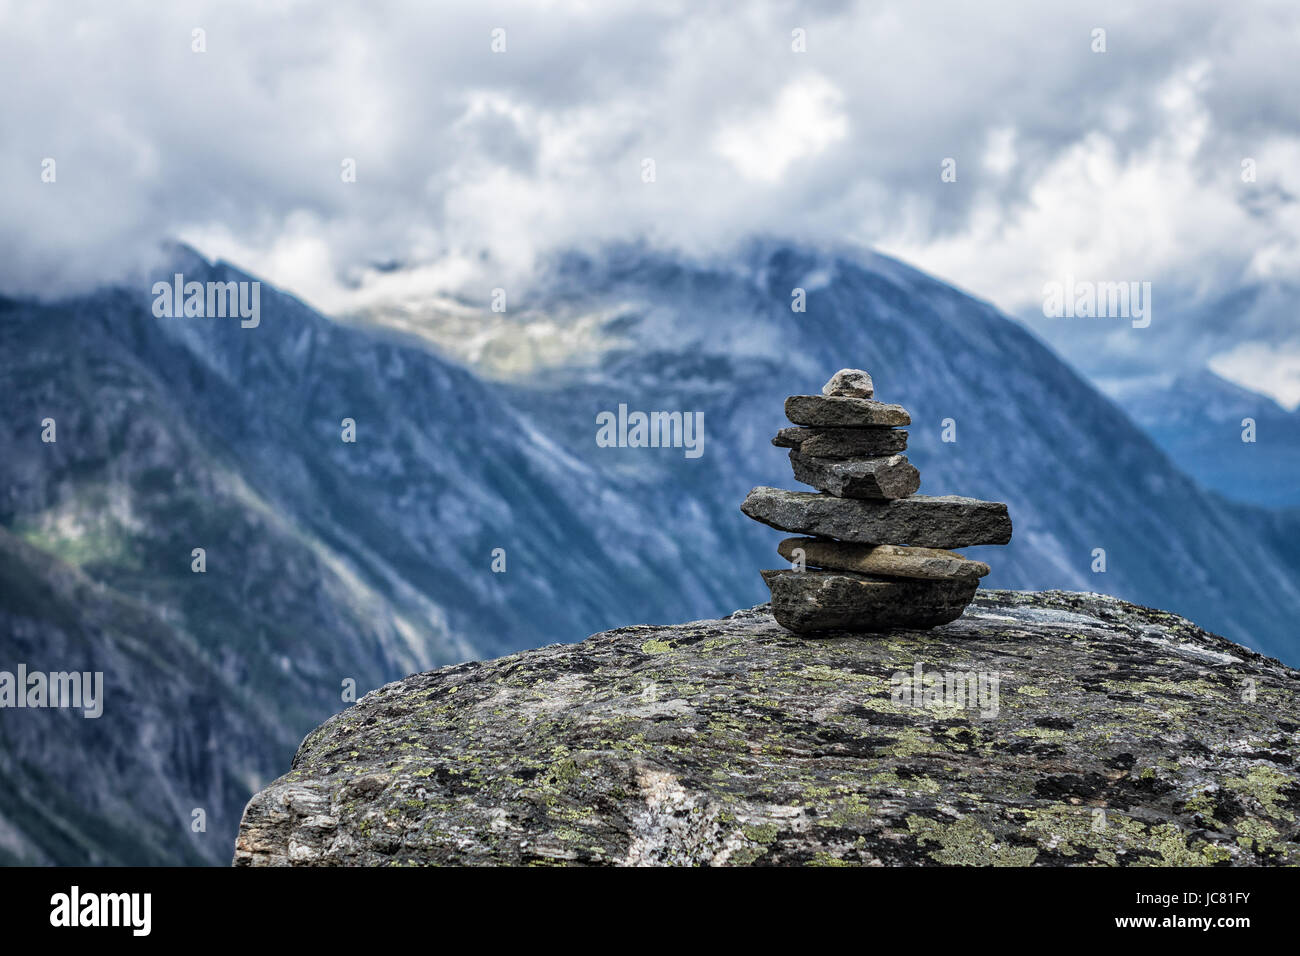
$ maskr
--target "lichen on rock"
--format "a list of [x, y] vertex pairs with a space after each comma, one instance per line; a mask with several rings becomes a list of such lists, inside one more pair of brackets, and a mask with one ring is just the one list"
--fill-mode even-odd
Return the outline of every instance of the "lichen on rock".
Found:
[[244, 811], [235, 864], [503, 864], [1236, 865], [1300, 863], [1300, 673], [1168, 614], [1093, 594], [980, 591], [961, 619], [933, 630], [799, 637], [775, 624], [765, 605], [720, 619], [666, 627], [627, 627], [509, 657], [419, 674], [378, 689], [313, 731], [302, 744], [289, 773], [255, 796]]

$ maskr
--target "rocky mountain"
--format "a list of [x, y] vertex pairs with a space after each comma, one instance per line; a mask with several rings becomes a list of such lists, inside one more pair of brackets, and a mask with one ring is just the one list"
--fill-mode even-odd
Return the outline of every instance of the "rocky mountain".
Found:
[[[1170, 382], [1146, 382], [1111, 392], [1115, 398], [1182, 470], [1206, 487], [1234, 500], [1278, 508], [1300, 509], [1300, 411], [1287, 411], [1271, 398], [1232, 383], [1208, 370], [1174, 377]], [[1253, 441], [1243, 441], [1246, 419], [1253, 421]]]
[[1300, 863], [1300, 694], [1300, 674], [1172, 615], [1096, 595], [981, 591], [962, 619], [933, 630], [802, 638], [778, 626], [765, 606], [678, 626], [620, 628], [582, 641], [416, 675], [379, 689], [307, 736], [289, 772], [249, 802], [235, 849], [235, 865], [468, 864], [1262, 865]]
[[240, 806], [250, 790], [274, 775], [279, 756], [291, 751], [298, 737], [284, 716], [306, 710], [300, 702], [276, 700], [253, 693], [170, 612], [94, 580], [74, 566], [0, 528], [0, 669], [13, 674], [18, 664], [43, 673], [75, 670], [103, 674], [102, 715], [86, 718], [84, 709], [4, 709], [0, 722], [0, 864], [200, 864], [212, 862], [237, 825]]
[[[594, 522], [572, 502], [608, 494], [599, 477], [513, 409], [496, 387], [408, 342], [336, 324], [267, 285], [261, 289], [261, 322], [251, 329], [230, 318], [155, 318], [149, 280], [56, 304], [0, 299], [0, 360], [10, 427], [0, 431], [0, 527], [5, 533], [6, 578], [0, 590], [0, 669], [89, 670], [123, 640], [146, 658], [105, 667], [106, 711], [98, 723], [50, 711], [0, 712], [0, 757], [10, 795], [0, 800], [0, 851], [8, 861], [84, 863], [223, 861], [247, 796], [287, 759], [305, 731], [371, 687], [430, 666], [547, 643], [557, 636], [672, 614], [681, 568], [619, 548], [619, 522]], [[254, 281], [251, 277], [182, 249], [166, 271], [197, 282]], [[90, 834], [130, 833], [139, 827], [171, 836], [109, 845]], [[94, 614], [67, 597], [69, 581], [104, 597]], [[194, 808], [207, 809], [207, 837], [190, 832]], [[343, 442], [343, 419], [355, 421], [356, 442]], [[182, 651], [195, 659], [158, 670]], [[97, 765], [116, 768], [101, 778], [84, 771]]]

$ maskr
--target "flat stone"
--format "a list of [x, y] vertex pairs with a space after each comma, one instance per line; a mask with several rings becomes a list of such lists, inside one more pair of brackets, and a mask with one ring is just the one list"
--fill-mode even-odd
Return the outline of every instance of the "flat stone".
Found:
[[851, 460], [823, 459], [805, 456], [795, 449], [788, 453], [796, 480], [838, 497], [861, 499], [899, 499], [914, 494], [920, 486], [920, 472], [903, 455]]
[[871, 377], [867, 372], [857, 369], [841, 369], [822, 387], [822, 394], [826, 396], [836, 396], [853, 397], [871, 399], [874, 394], [874, 385]]
[[829, 428], [787, 427], [781, 429], [772, 440], [772, 444], [778, 447], [798, 449], [805, 456], [825, 458], [841, 458], [874, 457], [901, 453], [907, 448], [908, 432], [902, 429], [876, 428]]
[[790, 421], [798, 425], [829, 427], [882, 427], [903, 426], [911, 423], [910, 415], [901, 406], [882, 403], [863, 398], [811, 395], [788, 396], [785, 403], [785, 414]]
[[802, 550], [805, 565], [818, 568], [851, 572], [877, 576], [935, 580], [950, 579], [977, 580], [990, 572], [989, 566], [951, 551], [919, 547], [902, 547], [891, 545], [866, 545], [815, 538], [793, 537], [781, 541], [777, 548], [782, 557], [793, 562], [796, 549]]
[[872, 544], [904, 544], [922, 547], [947, 549], [978, 545], [1006, 544], [1011, 540], [1012, 524], [1005, 503], [984, 501], [960, 496], [930, 496], [918, 495], [891, 501], [869, 501], [759, 486], [750, 491], [740, 509], [757, 521], [787, 532], [835, 538], [844, 541]]
[[957, 620], [973, 598], [978, 586], [977, 580], [886, 580], [851, 573], [826, 571], [766, 570], [761, 572], [772, 593], [771, 611], [778, 624], [797, 633], [813, 633], [825, 631], [877, 632], [897, 628], [931, 628]]

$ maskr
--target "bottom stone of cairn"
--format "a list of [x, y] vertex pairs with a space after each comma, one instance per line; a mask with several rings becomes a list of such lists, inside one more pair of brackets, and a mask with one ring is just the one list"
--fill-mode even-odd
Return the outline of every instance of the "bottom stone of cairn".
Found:
[[812, 633], [835, 630], [878, 632], [896, 628], [931, 628], [956, 620], [973, 598], [978, 585], [978, 578], [942, 580], [909, 580], [887, 579], [845, 572], [782, 570], [762, 570], [762, 576], [770, 589], [772, 614], [783, 627], [798, 633]]

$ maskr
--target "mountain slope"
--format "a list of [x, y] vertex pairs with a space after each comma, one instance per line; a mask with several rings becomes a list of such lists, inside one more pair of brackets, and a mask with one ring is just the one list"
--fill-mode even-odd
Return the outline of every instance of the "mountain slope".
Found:
[[[674, 613], [681, 568], [620, 550], [617, 523], [593, 522], [572, 503], [606, 494], [603, 478], [521, 417], [492, 385], [408, 342], [338, 325], [265, 285], [259, 326], [247, 330], [229, 318], [154, 318], [148, 281], [53, 305], [0, 299], [0, 366], [11, 428], [0, 432], [0, 526], [22, 545], [28, 585], [0, 590], [0, 610], [11, 616], [0, 636], [0, 670], [31, 662], [21, 634], [46, 628], [22, 597], [24, 589], [49, 590], [63, 567], [166, 623], [140, 638], [154, 644], [184, 640], [219, 679], [212, 707], [236, 707], [235, 691], [253, 700], [276, 732], [216, 737], [210, 759], [220, 768], [277, 766], [307, 729], [343, 706], [350, 683], [358, 693], [424, 667], [551, 642], [557, 634], [586, 633], [618, 623]], [[34, 765], [17, 759], [43, 742], [44, 712], [13, 722], [4, 713], [13, 789], [73, 806], [92, 801], [77, 776], [40, 778]], [[51, 842], [27, 832], [30, 814], [0, 806], [0, 832], [13, 831], [25, 857], [62, 862], [123, 862], [142, 859], [74, 839]], [[167, 720], [169, 693], [186, 689], [126, 676], [107, 706], [140, 709], [159, 722]], [[219, 851], [197, 848], [212, 863], [224, 857], [240, 808], [260, 779], [241, 770], [244, 793], [226, 787], [209, 815]], [[245, 281], [252, 278], [181, 249], [170, 269], [193, 281]], [[202, 730], [184, 720], [174, 728], [136, 727], [100, 744], [120, 763], [139, 742]], [[170, 775], [177, 793], [201, 791], [204, 780], [171, 749], [148, 756], [154, 770]], [[119, 808], [152, 784], [152, 771], [137, 767], [111, 783]], [[57, 766], [71, 771], [89, 760], [76, 736], [55, 747]], [[84, 670], [91, 638], [49, 663], [49, 669]], [[356, 443], [342, 441], [343, 419], [356, 420]], [[175, 844], [149, 860], [185, 860]], [[193, 549], [205, 549], [206, 571], [192, 571]], [[56, 442], [41, 441], [45, 419], [56, 421]], [[494, 550], [504, 550], [505, 573], [493, 571]], [[174, 819], [181, 840], [189, 820]]]
[[[211, 862], [225, 851], [247, 791], [274, 775], [277, 756], [292, 750], [298, 736], [286, 730], [273, 707], [226, 674], [190, 636], [146, 604], [96, 583], [74, 568], [0, 529], [0, 633], [3, 637], [3, 669], [13, 673], [18, 663], [45, 673], [75, 669], [103, 674], [102, 716], [88, 718], [78, 709], [4, 710], [0, 722], [0, 862], [34, 864], [71, 863], [148, 865]], [[194, 810], [204, 811], [203, 826], [195, 830]]]
[[[817, 250], [762, 240], [737, 257], [702, 264], [633, 246], [561, 258], [526, 295], [515, 317], [417, 303], [374, 311], [368, 320], [420, 331], [437, 345], [509, 381], [512, 400], [522, 414], [605, 477], [612, 492], [590, 503], [589, 521], [608, 522], [613, 498], [645, 516], [627, 546], [690, 570], [676, 600], [680, 617], [710, 615], [763, 597], [755, 568], [774, 566], [776, 534], [734, 519], [739, 500], [757, 483], [795, 487], [785, 454], [767, 442], [781, 425], [784, 396], [815, 391], [838, 367], [865, 367], [875, 377], [879, 399], [904, 404], [914, 417], [908, 454], [922, 472], [922, 494], [968, 494], [1007, 502], [1017, 531], [1007, 549], [969, 549], [992, 566], [991, 587], [1094, 589], [1189, 615], [1243, 643], [1290, 660], [1300, 659], [1290, 621], [1300, 609], [1300, 581], [1292, 555], [1261, 529], [1268, 516], [1208, 494], [1180, 472], [1131, 420], [1022, 328], [990, 306], [888, 258], [854, 250]], [[595, 446], [595, 415], [622, 403], [631, 409], [704, 411], [706, 452], [690, 461], [677, 449], [608, 449]], [[543, 320], [553, 338], [574, 342], [570, 356], [521, 352], [530, 326]], [[791, 312], [792, 289], [806, 289], [807, 312]], [[956, 442], [942, 441], [946, 419], [955, 423]], [[1105, 551], [1105, 572], [1093, 572], [1096, 548]], [[470, 339], [465, 328], [481, 322], [479, 334]], [[511, 372], [527, 368], [527, 383]]]

